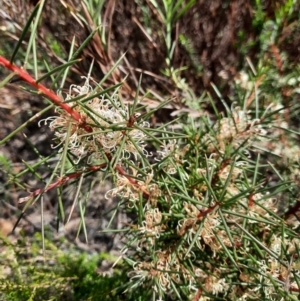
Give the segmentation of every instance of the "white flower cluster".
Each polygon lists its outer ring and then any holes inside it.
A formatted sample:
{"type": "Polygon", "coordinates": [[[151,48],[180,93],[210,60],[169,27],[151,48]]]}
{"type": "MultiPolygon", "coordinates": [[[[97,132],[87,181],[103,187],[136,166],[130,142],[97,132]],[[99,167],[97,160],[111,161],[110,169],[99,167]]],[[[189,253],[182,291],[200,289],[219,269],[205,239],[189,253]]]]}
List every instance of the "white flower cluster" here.
{"type": "Polygon", "coordinates": [[[153,173],[148,173],[146,177],[142,181],[141,176],[135,169],[131,167],[131,174],[127,176],[122,175],[117,173],[116,187],[108,191],[105,196],[107,198],[112,198],[118,196],[124,199],[129,200],[128,207],[132,207],[136,205],[134,204],[139,201],[140,194],[144,194],[148,200],[145,208],[151,208],[152,206],[156,207],[157,199],[161,192],[156,183],[152,183],[153,173]]]}
{"type": "Polygon", "coordinates": [[[245,111],[239,107],[233,107],[231,111],[231,116],[222,118],[215,124],[213,128],[215,135],[212,136],[211,133],[205,135],[203,140],[208,147],[208,151],[213,153],[217,150],[222,153],[224,153],[226,148],[229,144],[235,148],[241,147],[241,145],[249,147],[253,145],[254,142],[266,138],[267,132],[262,126],[260,120],[256,119],[252,120],[248,112],[245,111]]]}
{"type": "Polygon", "coordinates": [[[144,145],[145,133],[139,128],[149,127],[149,123],[142,121],[137,125],[138,113],[131,117],[127,106],[123,105],[116,95],[111,97],[97,96],[89,100],[85,101],[87,97],[91,98],[94,93],[87,77],[85,84],[81,87],[72,85],[69,93],[65,99],[72,109],[80,114],[82,120],[94,131],[88,134],[78,121],[73,119],[68,113],[60,109],[58,110],[59,116],[53,116],[46,119],[44,123],[50,122],[50,129],[55,132],[55,136],[58,141],[58,146],[63,145],[67,139],[68,148],[72,154],[76,156],[78,161],[84,157],[89,156],[89,160],[94,162],[103,159],[105,154],[113,154],[118,148],[122,146],[120,158],[130,158],[132,154],[136,158],[141,154],[148,155],[144,145]],[[74,98],[78,98],[82,97],[79,104],[74,98]],[[130,118],[134,118],[134,122],[129,122],[130,118]]]}

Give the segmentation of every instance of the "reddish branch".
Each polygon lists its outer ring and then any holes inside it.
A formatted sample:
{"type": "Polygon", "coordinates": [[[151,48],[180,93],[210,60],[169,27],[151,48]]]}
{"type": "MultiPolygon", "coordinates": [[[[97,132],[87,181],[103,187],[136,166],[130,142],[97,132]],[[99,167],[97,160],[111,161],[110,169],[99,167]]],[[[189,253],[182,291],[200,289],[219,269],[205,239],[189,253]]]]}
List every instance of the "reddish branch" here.
{"type": "Polygon", "coordinates": [[[36,80],[32,78],[32,76],[23,69],[16,66],[0,55],[0,64],[4,66],[6,68],[14,72],[23,80],[29,84],[33,87],[37,89],[40,93],[44,95],[49,99],[57,106],[61,107],[61,108],[72,116],[72,118],[78,122],[80,127],[84,128],[87,132],[91,132],[93,131],[91,127],[85,124],[85,121],[78,112],[74,111],[68,104],[64,103],[62,99],[54,92],[47,88],[41,84],[36,82],[36,80]]]}
{"type": "Polygon", "coordinates": [[[202,294],[202,290],[203,289],[199,288],[196,294],[193,299],[193,301],[199,301],[202,294]]]}
{"type": "MultiPolygon", "coordinates": [[[[19,199],[19,203],[27,202],[30,199],[34,197],[42,194],[54,188],[62,186],[70,180],[79,178],[82,174],[82,172],[74,172],[58,179],[57,181],[52,183],[48,186],[46,188],[38,189],[32,192],[27,196],[19,199]]],[[[131,178],[124,170],[120,165],[116,165],[116,169],[118,173],[124,176],[129,180],[132,185],[137,186],[139,185],[137,181],[131,178]]],[[[85,172],[96,171],[100,170],[100,169],[105,167],[108,164],[104,163],[103,164],[89,167],[85,172]]],[[[143,189],[143,193],[145,197],[149,197],[149,192],[144,190],[143,189]]]]}
{"type": "Polygon", "coordinates": [[[249,197],[248,198],[249,203],[248,204],[249,208],[253,206],[254,204],[254,196],[255,194],[254,193],[250,193],[249,197]]]}
{"type": "MultiPolygon", "coordinates": [[[[80,177],[82,173],[83,172],[74,172],[76,173],[72,173],[60,178],[55,182],[52,183],[45,188],[39,189],[36,190],[32,192],[27,196],[19,199],[19,203],[23,203],[36,196],[44,193],[56,187],[58,187],[62,186],[67,182],[72,179],[75,179],[80,177]]],[[[88,171],[96,171],[106,166],[106,163],[96,166],[93,166],[88,169],[88,171]]]]}
{"type": "Polygon", "coordinates": [[[205,210],[201,210],[197,217],[199,219],[200,219],[207,216],[210,212],[211,212],[218,206],[220,206],[220,202],[216,202],[213,206],[209,207],[205,210]]]}
{"type": "Polygon", "coordinates": [[[276,45],[272,44],[270,50],[271,48],[271,51],[275,59],[275,60],[277,67],[278,70],[280,75],[283,75],[284,68],[283,67],[283,61],[280,55],[280,51],[279,49],[276,45]]]}

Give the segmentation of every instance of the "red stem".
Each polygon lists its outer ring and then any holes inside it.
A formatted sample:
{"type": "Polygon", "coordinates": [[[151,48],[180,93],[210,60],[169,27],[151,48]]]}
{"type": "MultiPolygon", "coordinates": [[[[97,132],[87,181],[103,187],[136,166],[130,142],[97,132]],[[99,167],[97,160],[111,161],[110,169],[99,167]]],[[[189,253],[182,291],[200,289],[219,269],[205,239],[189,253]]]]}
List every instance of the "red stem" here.
{"type": "MultiPolygon", "coordinates": [[[[19,203],[27,202],[31,198],[49,191],[50,190],[56,187],[64,185],[67,182],[72,179],[75,179],[80,177],[82,173],[83,172],[75,172],[58,179],[57,181],[50,184],[50,185],[45,188],[38,189],[32,192],[27,196],[19,199],[19,203]]],[[[116,168],[119,173],[120,174],[124,176],[130,181],[132,185],[138,186],[139,185],[137,181],[133,179],[127,174],[125,172],[123,168],[119,165],[117,165],[116,168]]],[[[108,164],[104,163],[99,165],[88,167],[90,168],[86,171],[97,171],[102,168],[103,168],[108,164]]],[[[145,190],[143,190],[145,197],[149,197],[149,192],[145,190]]]]}
{"type": "MultiPolygon", "coordinates": [[[[38,189],[32,192],[27,196],[19,199],[19,203],[22,203],[28,201],[29,199],[38,195],[46,192],[56,187],[64,185],[69,180],[78,178],[81,176],[82,172],[75,172],[58,179],[57,181],[52,183],[48,186],[46,188],[38,189]]],[[[106,163],[103,164],[95,166],[91,166],[87,171],[96,171],[106,166],[106,163]]]]}
{"type": "Polygon", "coordinates": [[[91,132],[93,131],[91,127],[85,124],[85,122],[82,118],[80,114],[72,109],[68,104],[64,103],[62,99],[55,93],[41,84],[36,82],[36,80],[28,73],[23,69],[18,67],[10,62],[2,56],[0,54],[0,64],[2,65],[6,68],[18,74],[19,77],[26,82],[46,96],[49,99],[56,105],[60,107],[64,110],[71,115],[74,120],[78,121],[80,127],[84,128],[87,132],[91,132]]]}
{"type": "Polygon", "coordinates": [[[214,210],[217,206],[220,206],[220,202],[216,202],[213,206],[209,207],[205,210],[201,210],[197,217],[199,219],[203,218],[204,217],[214,210]]]}

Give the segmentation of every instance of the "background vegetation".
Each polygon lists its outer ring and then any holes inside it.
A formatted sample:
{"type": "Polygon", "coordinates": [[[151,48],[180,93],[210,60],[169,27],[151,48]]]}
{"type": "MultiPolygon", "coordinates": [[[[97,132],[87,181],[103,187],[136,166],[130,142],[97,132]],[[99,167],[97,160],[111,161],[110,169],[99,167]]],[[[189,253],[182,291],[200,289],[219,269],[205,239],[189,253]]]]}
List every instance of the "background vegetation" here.
{"type": "Polygon", "coordinates": [[[1,1],[1,55],[29,72],[31,76],[55,92],[85,118],[86,125],[97,129],[101,145],[89,145],[88,151],[82,152],[78,146],[86,146],[91,139],[80,132],[73,149],[71,137],[82,124],[74,120],[75,131],[61,122],[66,116],[66,111],[54,108],[53,104],[18,76],[8,77],[11,71],[1,68],[1,126],[0,177],[1,211],[0,300],[229,300],[298,300],[299,296],[299,201],[299,63],[299,1],[171,1],[75,1],[1,1]],[[109,148],[110,142],[126,136],[120,143],[109,148]],[[65,151],[53,147],[60,143],[65,151]],[[114,115],[102,115],[109,111],[114,115]],[[15,234],[9,234],[14,226],[15,234]]]}

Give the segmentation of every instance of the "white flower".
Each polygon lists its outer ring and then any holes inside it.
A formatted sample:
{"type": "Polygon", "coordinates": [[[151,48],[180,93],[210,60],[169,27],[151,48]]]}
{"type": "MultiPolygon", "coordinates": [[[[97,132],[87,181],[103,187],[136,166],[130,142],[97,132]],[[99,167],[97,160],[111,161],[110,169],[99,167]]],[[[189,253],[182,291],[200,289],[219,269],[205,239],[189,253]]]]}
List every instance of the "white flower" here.
{"type": "Polygon", "coordinates": [[[80,115],[85,124],[92,128],[92,133],[87,133],[80,125],[78,121],[73,119],[63,109],[58,109],[59,116],[53,116],[41,121],[45,123],[50,122],[49,126],[51,130],[55,132],[57,143],[56,147],[63,145],[67,142],[68,148],[73,155],[79,160],[85,156],[89,156],[89,161],[96,161],[104,159],[105,153],[111,156],[121,148],[119,159],[128,158],[132,155],[136,158],[142,154],[148,157],[144,142],[146,135],[140,128],[149,127],[149,123],[140,120],[138,125],[136,119],[139,115],[135,113],[134,117],[130,116],[128,107],[123,105],[116,96],[108,97],[108,99],[103,95],[84,101],[84,97],[91,97],[93,93],[92,88],[89,84],[89,80],[87,77],[84,86],[71,85],[66,100],[71,108],[80,115]],[[73,99],[78,96],[82,96],[79,102],[84,103],[84,107],[73,99]]]}

